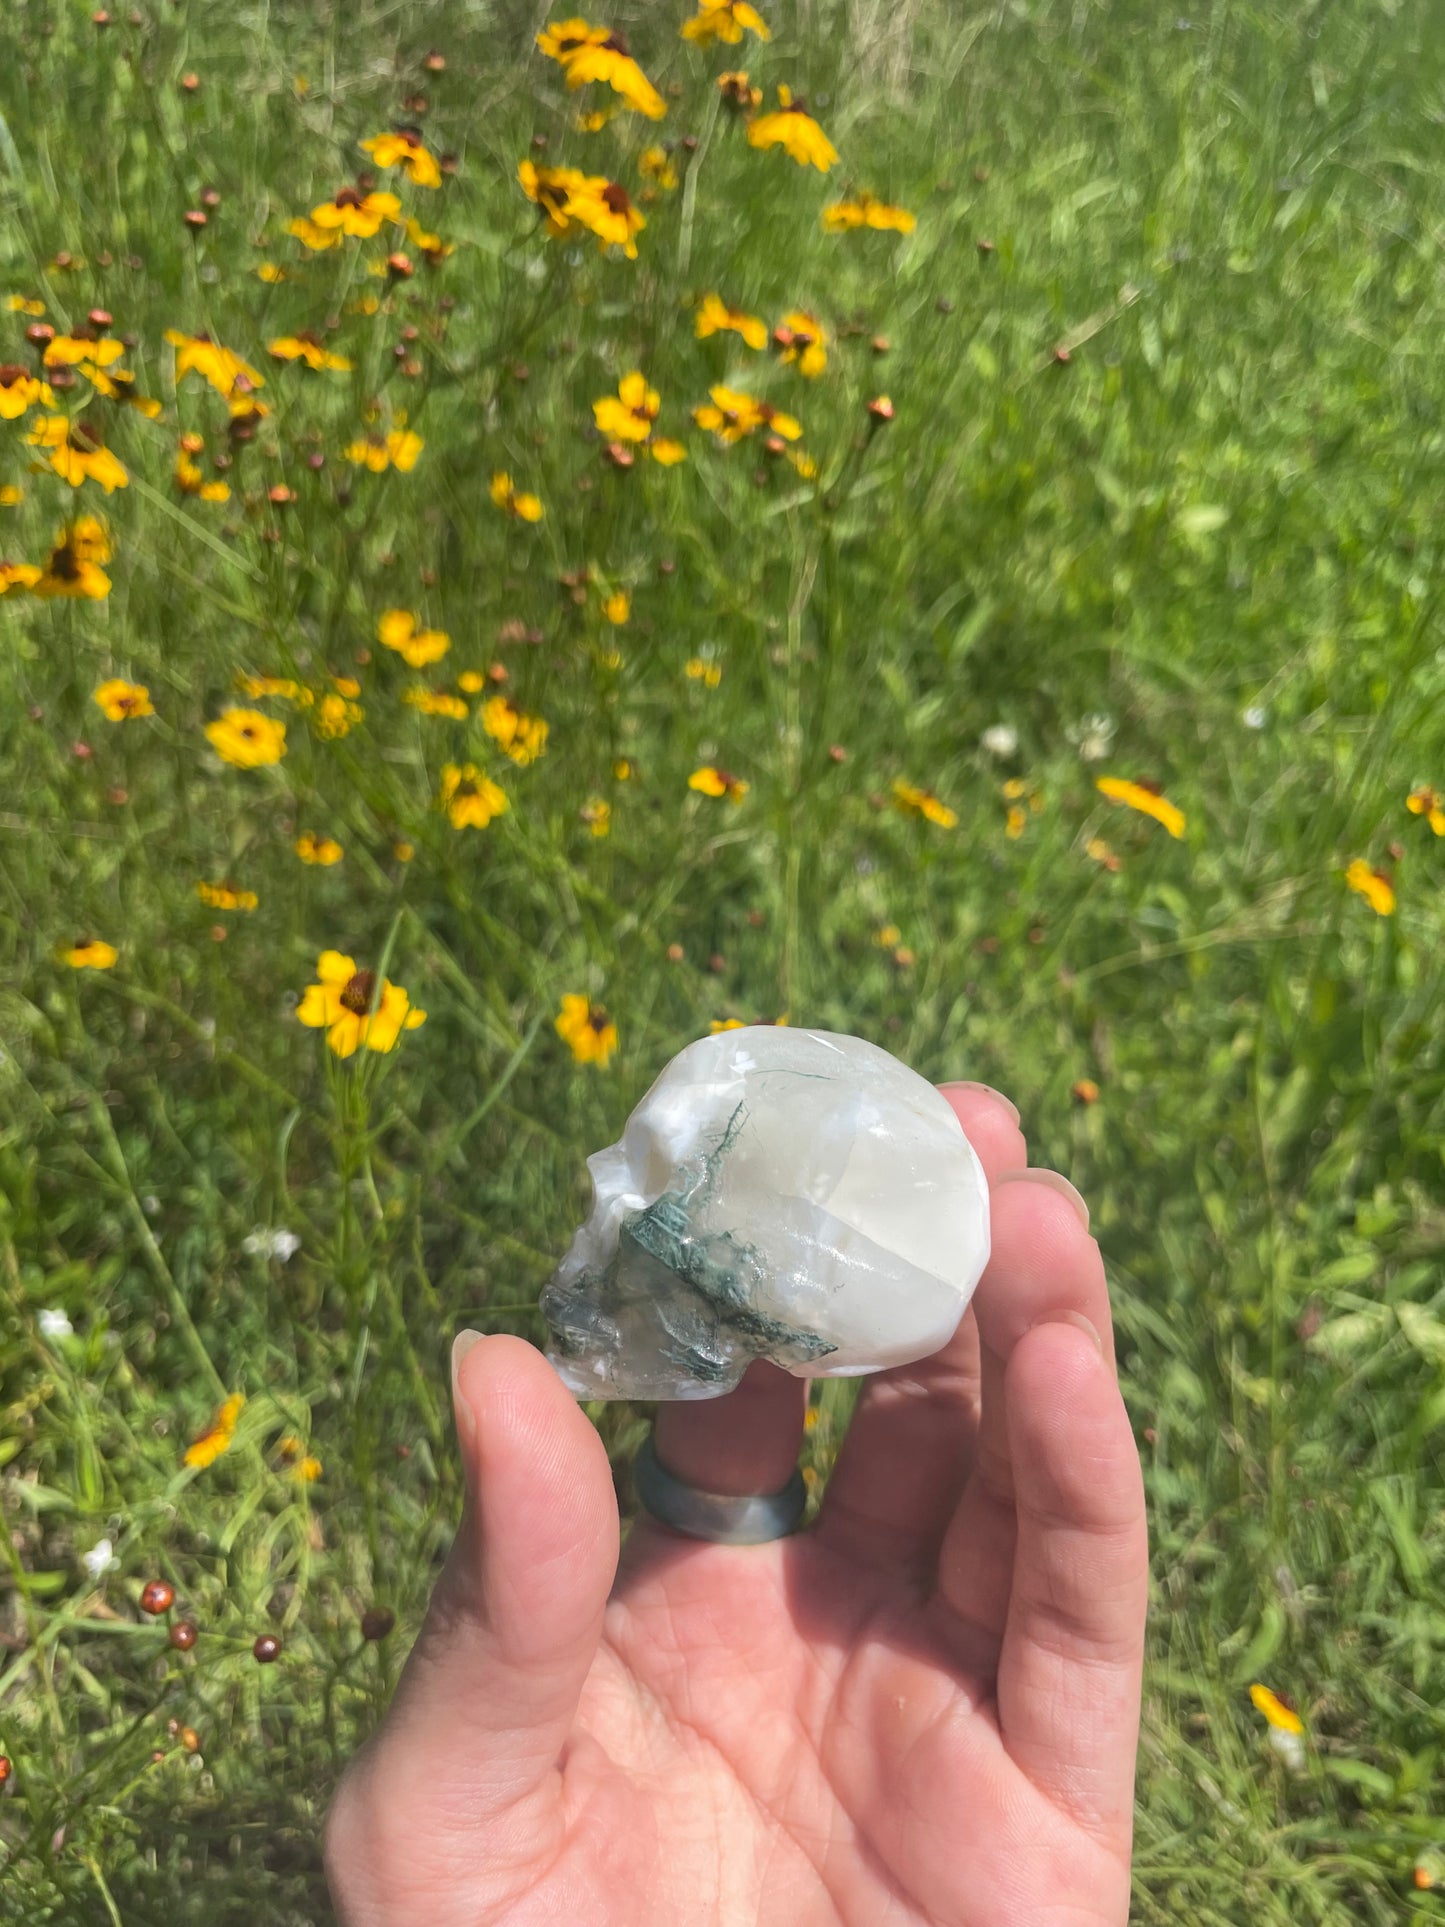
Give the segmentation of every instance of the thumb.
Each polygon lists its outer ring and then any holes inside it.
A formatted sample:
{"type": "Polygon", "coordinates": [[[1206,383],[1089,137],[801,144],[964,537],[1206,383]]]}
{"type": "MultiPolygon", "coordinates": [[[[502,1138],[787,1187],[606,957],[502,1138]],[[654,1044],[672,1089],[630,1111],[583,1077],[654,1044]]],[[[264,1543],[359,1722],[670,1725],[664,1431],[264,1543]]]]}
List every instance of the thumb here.
{"type": "Polygon", "coordinates": [[[555,1767],[594,1658],[619,1552],[619,1511],[603,1441],[541,1353],[515,1336],[462,1332],[453,1350],[453,1402],[468,1491],[463,1520],[399,1687],[392,1716],[398,1748],[424,1769],[436,1818],[466,1826],[517,1803],[538,1788],[555,1767]]]}

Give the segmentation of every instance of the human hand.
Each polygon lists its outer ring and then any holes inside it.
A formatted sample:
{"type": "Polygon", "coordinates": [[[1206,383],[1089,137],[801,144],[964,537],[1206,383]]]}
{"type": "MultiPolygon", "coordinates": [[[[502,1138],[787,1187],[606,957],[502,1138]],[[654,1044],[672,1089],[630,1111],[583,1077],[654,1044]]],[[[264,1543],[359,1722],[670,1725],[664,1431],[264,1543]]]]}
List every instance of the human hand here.
{"type": "MultiPolygon", "coordinates": [[[[815,1523],[805,1534],[742,1549],[683,1539],[641,1514],[621,1558],[614,1486],[602,1441],[539,1352],[509,1335],[458,1346],[454,1404],[469,1493],[462,1526],[385,1723],[347,1770],[327,1822],[327,1868],[344,1927],[479,1927],[577,1921],[588,1927],[854,1927],[1121,1927],[1126,1920],[1147,1574],[1145,1510],[1137,1455],[1116,1380],[1104,1269],[1075,1195],[1050,1173],[1031,1172],[1012,1106],[978,1086],[945,1088],[991,1179],[993,1256],[959,1332],[936,1356],[867,1380],[815,1523]]],[[[807,1386],[761,1362],[723,1399],[658,1408],[657,1456],[676,1476],[715,1492],[772,1492],[785,1485],[799,1454],[807,1386]]]]}

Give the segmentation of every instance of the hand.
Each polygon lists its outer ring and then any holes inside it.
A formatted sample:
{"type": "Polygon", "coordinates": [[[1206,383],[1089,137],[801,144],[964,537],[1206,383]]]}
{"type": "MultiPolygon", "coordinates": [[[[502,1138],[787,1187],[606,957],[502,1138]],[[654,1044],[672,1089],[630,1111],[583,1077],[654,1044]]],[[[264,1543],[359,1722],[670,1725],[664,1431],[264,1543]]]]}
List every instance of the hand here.
{"type": "MultiPolygon", "coordinates": [[[[1132,1805],[1147,1578],[1145,1514],[1137,1452],[1116,1382],[1105,1275],[1079,1205],[1050,1173],[1031,1173],[1012,1107],[977,1086],[947,1091],[990,1176],[994,1255],[959,1333],[936,1357],[867,1380],[814,1527],[768,1546],[729,1548],[684,1539],[640,1516],[619,1567],[619,1518],[604,1446],[540,1353],[509,1335],[477,1340],[456,1369],[455,1410],[470,1493],[461,1529],[386,1722],[348,1769],[327,1822],[327,1868],[345,1927],[535,1927],[834,1927],[1121,1927],[1128,1916],[1132,1805]]],[[[758,1363],[728,1397],[659,1408],[657,1454],[682,1479],[737,1494],[781,1489],[799,1453],[806,1385],[758,1363]]]]}

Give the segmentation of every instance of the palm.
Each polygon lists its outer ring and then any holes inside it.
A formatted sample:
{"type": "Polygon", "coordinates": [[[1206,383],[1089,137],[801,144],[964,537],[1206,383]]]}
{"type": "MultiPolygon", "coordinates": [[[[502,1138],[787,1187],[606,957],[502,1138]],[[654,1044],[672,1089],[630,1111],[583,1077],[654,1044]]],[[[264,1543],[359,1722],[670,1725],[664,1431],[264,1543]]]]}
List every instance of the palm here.
{"type": "MultiPolygon", "coordinates": [[[[686,1923],[930,1922],[937,1927],[1103,1927],[1126,1917],[1143,1569],[1137,1466],[1091,1349],[1060,1325],[1011,1344],[1004,1328],[1023,1311],[1019,1293],[997,1314],[981,1289],[979,1311],[939,1357],[869,1383],[815,1528],[773,1546],[733,1549],[685,1540],[643,1518],[629,1537],[605,1610],[569,1614],[557,1600],[616,1555],[589,1472],[607,1476],[595,1434],[563,1400],[548,1417],[578,1421],[573,1520],[543,1517],[536,1490],[514,1497],[537,1537],[529,1612],[509,1587],[468,1597],[444,1583],[386,1731],[362,1757],[333,1816],[328,1857],[347,1927],[468,1927],[584,1919],[593,1927],[685,1927],[686,1923]],[[469,1681],[454,1650],[466,1632],[492,1650],[486,1672],[469,1681]],[[1071,1375],[1092,1388],[1058,1429],[1071,1375]],[[509,1609],[517,1615],[508,1653],[500,1636],[509,1609]]],[[[732,1454],[733,1490],[770,1490],[795,1454],[803,1388],[770,1367],[755,1367],[737,1394],[703,1407],[666,1407],[658,1420],[658,1449],[684,1478],[732,1454]]],[[[994,1271],[1038,1233],[1039,1196],[996,1199],[994,1271]]],[[[1101,1320],[1084,1263],[1070,1284],[1067,1261],[1043,1279],[1059,1314],[1101,1320]]],[[[551,1399],[548,1368],[510,1340],[493,1359],[551,1399]]],[[[488,1512],[479,1534],[471,1515],[448,1575],[462,1589],[494,1522],[488,1512]]],[[[964,1119],[991,1169],[1014,1148],[988,1114],[964,1119]]],[[[1043,1213],[1068,1242],[1052,1204],[1043,1213]]]]}

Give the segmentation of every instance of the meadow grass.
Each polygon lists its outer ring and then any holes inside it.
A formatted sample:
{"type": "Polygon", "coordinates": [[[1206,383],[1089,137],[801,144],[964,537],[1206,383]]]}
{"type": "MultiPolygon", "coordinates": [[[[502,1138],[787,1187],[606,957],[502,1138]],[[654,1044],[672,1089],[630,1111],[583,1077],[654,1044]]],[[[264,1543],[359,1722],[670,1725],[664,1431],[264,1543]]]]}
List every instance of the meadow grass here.
{"type": "MultiPolygon", "coordinates": [[[[575,125],[607,92],[567,93],[520,0],[284,5],[145,0],[97,25],[85,0],[11,0],[0,19],[0,283],[63,335],[103,308],[153,416],[72,387],[0,424],[0,561],[41,565],[77,512],[109,522],[106,597],[41,597],[19,577],[0,603],[0,1374],[0,1917],[28,1922],[297,1923],[326,1919],[316,1831],[335,1772],[384,1707],[459,1511],[445,1360],[460,1326],[541,1334],[534,1300],[587,1196],[582,1167],[678,1046],[730,1017],[856,1030],[933,1076],[981,1077],[1017,1097],[1034,1152],[1086,1192],[1108,1264],[1151,1505],[1155,1581],[1138,1818],[1136,1919],[1149,1923],[1379,1923],[1442,1917],[1445,1489],[1443,839],[1406,797],[1445,776],[1440,600],[1445,47],[1425,8],[1095,5],[773,0],[771,43],[700,51],[677,37],[684,5],[613,15],[667,100],[667,118],[575,125]],[[287,228],[371,164],[356,144],[404,121],[447,163],[438,189],[372,170],[451,254],[433,266],[397,225],[312,253],[287,228]],[[327,948],[404,986],[426,1025],[344,1062],[295,1013],[327,948]],[[523,158],[623,180],[646,219],[633,261],[579,230],[549,238],[517,182],[523,158]],[[726,66],[801,92],[842,156],[829,175],[755,148],[713,82],[726,66]],[[591,405],[640,368],[687,460],[610,459],[591,405]],[[693,324],[707,291],[773,325],[799,308],[829,331],[820,376],[693,324]],[[26,437],[51,412],[101,423],[129,485],[70,489],[26,437]],[[798,417],[798,444],[723,446],[691,417],[720,382],[798,417]],[[264,419],[178,366],[165,331],[211,335],[264,375],[264,419]],[[249,771],[220,760],[203,730],[235,704],[287,725],[285,758],[249,771]],[[509,800],[486,828],[457,828],[439,802],[446,767],[474,764],[509,800]],[[554,1025],[564,994],[604,1005],[619,1040],[607,1063],[580,1063],[554,1025]],[[866,188],[918,216],[913,233],[822,231],[821,209],[866,188]],[[447,656],[414,672],[376,633],[397,608],[451,637],[447,656]],[[1252,1682],[1290,1696],[1307,1729],[1299,1772],[1269,1747],[1252,1682]],[[1101,796],[1100,775],[1159,784],[1187,819],[1182,835],[1101,796]],[[347,448],[398,431],[423,440],[413,468],[372,473],[347,448]],[[544,753],[517,764],[490,697],[547,721],[544,753]],[[92,695],[110,677],[145,685],[154,714],[109,722],[92,695]],[[266,349],[306,328],[352,366],[313,372],[266,349]],[[211,1464],[183,1462],[225,1398],[247,1400],[211,1464]],[[1391,878],[1389,915],[1345,882],[1354,861],[1391,878]],[[531,524],[490,499],[499,471],[545,509],[531,524]],[[116,947],[104,971],[56,960],[84,936],[116,947]],[[701,767],[747,783],[737,802],[688,788],[701,767]],[[200,475],[225,502],[177,487],[182,432],[200,475]],[[252,911],[201,902],[198,882],[255,893],[252,911]],[[306,831],[343,846],[330,867],[297,858],[306,831]],[[466,705],[465,719],[407,705],[418,688],[466,705]],[[169,1616],[138,1609],[154,1578],[176,1588],[169,1616]],[[640,172],[655,142],[675,187],[640,172]]],[[[35,369],[31,312],[0,308],[0,362],[35,369]]],[[[823,1482],[849,1392],[825,1386],[810,1469],[823,1482]]],[[[623,1469],[648,1415],[610,1406],[596,1418],[623,1469]]]]}

